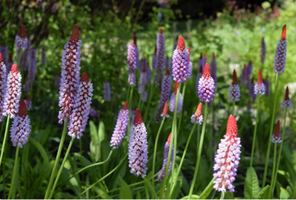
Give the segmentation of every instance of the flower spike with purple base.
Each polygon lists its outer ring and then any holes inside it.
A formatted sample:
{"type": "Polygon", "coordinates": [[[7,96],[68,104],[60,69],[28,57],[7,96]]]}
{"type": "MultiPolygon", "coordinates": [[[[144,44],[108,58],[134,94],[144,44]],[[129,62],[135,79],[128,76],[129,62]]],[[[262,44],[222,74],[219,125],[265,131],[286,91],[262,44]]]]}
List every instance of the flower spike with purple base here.
{"type": "Polygon", "coordinates": [[[5,97],[6,87],[6,67],[2,57],[2,55],[0,52],[0,122],[2,121],[3,117],[2,113],[3,111],[3,106],[5,97]]]}
{"type": "Polygon", "coordinates": [[[191,117],[191,123],[199,123],[197,124],[202,125],[203,121],[202,108],[202,103],[199,103],[199,104],[196,110],[195,115],[194,113],[191,117]]]}
{"type": "MultiPolygon", "coordinates": [[[[164,158],[162,167],[161,171],[158,176],[158,178],[161,182],[164,179],[166,167],[168,159],[170,145],[171,139],[171,132],[165,144],[164,149],[164,158]]],[[[172,149],[170,162],[169,164],[168,173],[167,175],[168,177],[170,173],[173,160],[174,152],[174,147],[172,144],[172,149]]]]}
{"type": "Polygon", "coordinates": [[[135,115],[132,124],[130,133],[128,157],[129,161],[129,167],[132,169],[129,171],[137,176],[141,175],[144,178],[146,175],[147,168],[146,165],[148,161],[148,152],[147,137],[147,133],[146,128],[142,120],[142,117],[140,112],[138,108],[137,108],[135,112],[135,115]]]}
{"type": "Polygon", "coordinates": [[[129,119],[129,110],[127,109],[128,105],[128,102],[126,101],[123,107],[119,112],[115,128],[111,138],[111,145],[109,145],[115,149],[118,148],[122,141],[126,133],[128,123],[129,119]]]}
{"type": "Polygon", "coordinates": [[[188,70],[189,60],[189,53],[187,49],[185,47],[185,42],[183,37],[181,36],[180,36],[177,47],[173,54],[172,69],[173,76],[173,80],[179,82],[185,82],[189,72],[188,70]]]}
{"type": "Polygon", "coordinates": [[[111,100],[111,96],[110,83],[107,81],[105,81],[104,84],[104,92],[103,90],[104,94],[104,99],[107,103],[107,101],[110,102],[111,100]]]}
{"type": "Polygon", "coordinates": [[[22,48],[27,48],[28,39],[25,34],[25,26],[22,26],[17,35],[16,36],[15,40],[16,46],[17,51],[18,51],[22,48]]]}
{"type": "MultiPolygon", "coordinates": [[[[170,99],[170,105],[169,107],[171,112],[174,112],[177,95],[178,83],[176,80],[175,84],[174,91],[171,96],[170,99]]],[[[179,97],[177,107],[177,113],[180,113],[182,111],[183,103],[183,98],[181,93],[179,93],[179,97]]]]}
{"type": "Polygon", "coordinates": [[[217,179],[213,182],[214,184],[214,189],[221,192],[225,193],[227,188],[230,192],[234,192],[235,187],[232,183],[235,179],[237,168],[239,164],[241,150],[240,152],[241,143],[240,145],[240,138],[236,136],[238,132],[237,125],[235,118],[231,114],[228,119],[226,133],[223,138],[219,144],[217,152],[215,156],[214,174],[212,175],[217,179]]]}
{"type": "Polygon", "coordinates": [[[274,65],[274,72],[280,74],[284,73],[284,71],[286,60],[287,43],[286,36],[286,25],[284,25],[282,32],[281,38],[278,43],[277,46],[275,54],[274,65]]]}
{"type": "Polygon", "coordinates": [[[258,78],[257,82],[254,87],[254,91],[255,95],[262,94],[260,95],[264,95],[266,90],[265,86],[262,80],[262,74],[260,68],[258,71],[258,78]]]}
{"type": "Polygon", "coordinates": [[[286,109],[291,109],[292,107],[291,99],[289,97],[289,90],[288,85],[286,88],[285,97],[282,103],[282,107],[283,109],[288,108],[286,109]]]}
{"type": "Polygon", "coordinates": [[[279,135],[280,129],[280,122],[278,119],[275,129],[274,134],[273,134],[271,139],[272,143],[281,143],[282,142],[280,134],[279,135]]]}
{"type": "Polygon", "coordinates": [[[212,77],[211,76],[210,72],[210,68],[207,62],[206,64],[203,71],[203,76],[200,78],[199,83],[198,89],[198,93],[200,100],[200,101],[204,101],[209,103],[210,102],[213,100],[213,96],[215,95],[215,83],[212,77]]]}
{"type": "Polygon", "coordinates": [[[238,84],[236,72],[234,69],[233,74],[233,81],[229,88],[229,98],[231,102],[234,101],[239,101],[240,99],[240,88],[238,84]]]}
{"type": "Polygon", "coordinates": [[[157,63],[155,75],[155,84],[156,84],[160,87],[161,85],[163,69],[165,62],[165,37],[162,29],[159,29],[159,33],[157,35],[157,63]]]}

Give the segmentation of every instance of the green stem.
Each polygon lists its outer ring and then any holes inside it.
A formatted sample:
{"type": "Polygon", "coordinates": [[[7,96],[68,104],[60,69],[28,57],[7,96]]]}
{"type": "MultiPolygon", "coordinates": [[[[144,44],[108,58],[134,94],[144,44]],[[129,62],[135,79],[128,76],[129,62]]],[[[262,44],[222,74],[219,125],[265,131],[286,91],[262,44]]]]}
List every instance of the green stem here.
{"type": "Polygon", "coordinates": [[[18,144],[16,150],[15,159],[13,173],[11,182],[10,191],[9,189],[8,199],[15,199],[16,185],[16,180],[17,182],[16,178],[18,171],[18,159],[19,151],[19,147],[18,144]]]}
{"type": "Polygon", "coordinates": [[[293,194],[291,197],[291,199],[294,199],[296,192],[296,182],[295,184],[293,194]]]}
{"type": "Polygon", "coordinates": [[[221,194],[220,200],[223,200],[225,195],[224,191],[223,193],[222,191],[221,194]]]}
{"type": "Polygon", "coordinates": [[[103,177],[89,187],[80,194],[80,196],[87,192],[89,190],[98,183],[100,182],[110,175],[115,171],[116,171],[116,168],[117,170],[127,157],[127,153],[126,155],[120,162],[116,167],[103,177]]]}
{"type": "Polygon", "coordinates": [[[183,162],[187,151],[188,145],[189,147],[190,140],[195,129],[196,125],[196,123],[195,123],[187,140],[187,142],[184,150],[183,153],[180,163],[178,168],[177,173],[175,176],[175,181],[174,179],[173,184],[171,188],[171,192],[170,197],[172,194],[177,181],[178,176],[182,167],[183,162]]]}
{"type": "MultiPolygon", "coordinates": [[[[196,143],[197,145],[200,141],[200,126],[198,126],[197,131],[197,143],[196,143]]],[[[198,149],[196,146],[196,155],[198,155],[198,149]]]]}
{"type": "Polygon", "coordinates": [[[268,169],[268,164],[270,152],[271,140],[272,135],[273,131],[274,121],[275,117],[275,113],[277,102],[278,88],[279,76],[277,72],[276,77],[276,81],[275,92],[274,103],[273,107],[272,118],[270,128],[270,132],[268,140],[268,145],[266,157],[264,173],[263,178],[262,188],[264,188],[265,187],[267,171],[268,169]]]}
{"type": "Polygon", "coordinates": [[[60,157],[64,142],[67,131],[67,127],[68,121],[67,119],[65,123],[64,121],[64,126],[63,128],[62,135],[58,150],[54,164],[54,165],[51,175],[50,179],[46,192],[44,199],[48,199],[48,197],[50,193],[51,187],[53,183],[53,181],[56,175],[56,172],[60,157]]]}
{"type": "Polygon", "coordinates": [[[252,149],[251,156],[250,167],[252,167],[253,161],[254,152],[256,141],[256,136],[258,124],[258,118],[260,110],[260,96],[258,96],[258,100],[257,103],[258,103],[256,116],[255,127],[253,138],[252,149]]]}
{"type": "MultiPolygon", "coordinates": [[[[284,115],[284,121],[283,130],[282,137],[282,141],[280,145],[279,152],[279,156],[277,162],[275,173],[275,177],[271,190],[273,195],[274,191],[277,178],[277,174],[279,167],[281,155],[283,145],[284,141],[286,124],[287,108],[285,108],[284,115]]],[[[295,192],[294,194],[293,198],[295,196],[295,192]]]]}
{"type": "Polygon", "coordinates": [[[269,195],[269,200],[271,198],[273,193],[272,188],[274,182],[274,178],[276,171],[275,172],[276,164],[276,152],[277,146],[275,142],[274,147],[274,152],[273,165],[272,174],[271,183],[271,187],[269,195]]]}
{"type": "Polygon", "coordinates": [[[235,100],[233,100],[232,110],[232,114],[234,117],[235,105],[235,100]]]}
{"type": "Polygon", "coordinates": [[[141,102],[143,91],[140,95],[139,103],[138,104],[138,108],[140,109],[141,102]]]}
{"type": "Polygon", "coordinates": [[[191,199],[191,198],[195,184],[196,179],[198,172],[200,161],[202,150],[204,138],[206,126],[207,119],[208,115],[208,110],[207,112],[208,106],[207,102],[206,104],[205,102],[205,117],[204,117],[202,130],[199,146],[198,154],[195,170],[193,178],[190,189],[189,194],[189,199],[191,199]]]}
{"type": "Polygon", "coordinates": [[[1,165],[5,149],[5,146],[7,142],[7,137],[8,133],[7,135],[9,127],[10,115],[8,115],[6,123],[6,127],[4,137],[1,151],[0,162],[0,167],[1,165]]]}
{"type": "MultiPolygon", "coordinates": [[[[128,107],[130,108],[129,115],[129,119],[131,118],[132,103],[132,99],[133,91],[134,87],[132,86],[131,85],[131,90],[128,103],[128,107]]],[[[128,121],[128,125],[127,134],[131,133],[130,132],[131,124],[131,120],[129,120],[128,121]]]]}
{"type": "Polygon", "coordinates": [[[129,84],[127,94],[126,101],[130,100],[129,99],[130,90],[131,86],[129,84]]]}
{"type": "Polygon", "coordinates": [[[54,184],[51,190],[51,192],[49,198],[50,199],[52,198],[54,191],[58,182],[59,178],[61,174],[66,161],[72,146],[73,142],[74,142],[74,138],[72,138],[68,146],[68,148],[65,155],[59,170],[57,176],[56,176],[54,184]]]}
{"type": "MultiPolygon", "coordinates": [[[[179,116],[178,129],[177,134],[178,136],[179,132],[181,126],[181,122],[183,109],[182,109],[179,116]]],[[[187,83],[186,81],[183,87],[181,95],[182,93],[183,97],[183,102],[185,99],[186,84],[187,83]]]]}
{"type": "MultiPolygon", "coordinates": [[[[155,172],[155,162],[156,158],[157,146],[160,133],[162,129],[162,127],[164,123],[166,117],[164,115],[160,126],[161,127],[159,127],[155,142],[154,147],[153,162],[152,172],[153,176],[155,172]]],[[[154,176],[152,179],[152,186],[154,189],[154,176]]],[[[154,198],[156,198],[155,196],[154,198]]]]}

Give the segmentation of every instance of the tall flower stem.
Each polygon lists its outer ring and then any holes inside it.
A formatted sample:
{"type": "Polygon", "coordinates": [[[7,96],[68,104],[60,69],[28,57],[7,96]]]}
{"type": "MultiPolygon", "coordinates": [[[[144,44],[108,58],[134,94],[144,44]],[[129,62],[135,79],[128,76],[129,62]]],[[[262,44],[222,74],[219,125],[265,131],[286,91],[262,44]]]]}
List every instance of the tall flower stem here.
{"type": "Polygon", "coordinates": [[[273,193],[272,188],[274,179],[275,173],[278,173],[275,171],[276,165],[276,157],[277,145],[275,142],[274,147],[274,152],[273,165],[272,174],[271,183],[271,187],[269,195],[269,199],[271,198],[273,193]]]}
{"type": "MultiPolygon", "coordinates": [[[[197,143],[196,143],[197,145],[200,141],[200,127],[202,126],[198,126],[197,131],[197,143]]],[[[198,148],[196,148],[196,155],[198,155],[198,148]]]]}
{"type": "Polygon", "coordinates": [[[62,135],[58,150],[54,164],[54,165],[51,175],[50,179],[46,192],[44,199],[48,199],[53,182],[54,179],[56,175],[56,172],[60,157],[63,146],[67,131],[67,127],[68,121],[67,119],[65,123],[64,121],[64,126],[63,128],[62,135]]]}
{"type": "Polygon", "coordinates": [[[257,106],[258,104],[257,109],[256,117],[255,126],[253,138],[252,149],[251,156],[250,167],[252,167],[253,161],[254,152],[256,141],[256,136],[258,124],[258,118],[260,110],[260,94],[258,97],[257,106]]]}
{"type": "MultiPolygon", "coordinates": [[[[129,118],[131,117],[132,103],[132,99],[133,91],[134,87],[132,86],[131,85],[131,90],[128,103],[129,103],[128,105],[129,109],[130,107],[129,118]]],[[[129,134],[130,133],[131,123],[132,120],[128,120],[128,126],[127,133],[129,134]]]]}
{"type": "Polygon", "coordinates": [[[19,148],[18,144],[16,150],[15,159],[13,173],[11,181],[11,184],[8,196],[8,199],[15,199],[15,194],[17,185],[16,180],[17,182],[16,178],[18,171],[19,168],[18,167],[19,148]]]}
{"type": "Polygon", "coordinates": [[[131,86],[129,84],[127,94],[126,101],[128,101],[129,97],[130,90],[131,86]]]}
{"type": "MultiPolygon", "coordinates": [[[[279,166],[281,155],[283,145],[284,141],[285,131],[286,124],[287,108],[285,108],[284,115],[284,121],[283,130],[282,137],[282,141],[280,145],[279,151],[279,155],[278,158],[275,172],[274,181],[270,182],[274,184],[270,185],[272,186],[271,190],[272,194],[274,193],[275,185],[277,178],[277,174],[279,166]]],[[[295,194],[295,192],[293,196],[294,198],[295,194]]]]}
{"type": "MultiPolygon", "coordinates": [[[[181,125],[182,113],[183,109],[182,109],[179,116],[178,130],[177,134],[179,134],[179,132],[181,125]]],[[[186,84],[184,84],[182,92],[183,98],[185,101],[185,97],[186,85],[187,82],[184,83],[186,84]]]]}
{"type": "Polygon", "coordinates": [[[51,192],[49,198],[50,199],[52,198],[54,191],[58,182],[59,178],[61,174],[66,161],[70,151],[75,138],[72,138],[69,144],[65,155],[62,162],[62,165],[61,165],[57,175],[55,179],[54,185],[53,186],[51,190],[51,192]]]}
{"type": "Polygon", "coordinates": [[[187,140],[187,142],[184,150],[183,153],[180,163],[178,168],[177,173],[175,176],[175,181],[174,179],[173,184],[171,188],[171,192],[170,197],[172,194],[177,181],[178,176],[182,167],[183,162],[187,151],[187,149],[189,145],[191,138],[196,126],[196,122],[192,128],[191,132],[187,140]]]}
{"type": "Polygon", "coordinates": [[[273,109],[272,116],[271,124],[270,128],[270,132],[268,140],[268,146],[267,150],[265,166],[263,178],[262,188],[265,187],[267,171],[268,169],[268,164],[270,152],[271,140],[272,135],[273,131],[274,121],[275,117],[275,113],[277,102],[278,88],[279,76],[277,72],[276,75],[276,80],[275,93],[273,109]]]}
{"type": "MultiPolygon", "coordinates": [[[[153,160],[152,175],[155,175],[154,174],[155,172],[155,163],[156,157],[157,147],[159,136],[161,131],[166,117],[164,116],[162,119],[162,121],[158,130],[158,131],[154,145],[154,149],[153,160]]],[[[152,180],[152,186],[154,189],[154,176],[153,177],[152,180]]]]}
{"type": "MultiPolygon", "coordinates": [[[[179,84],[177,89],[176,100],[175,104],[173,120],[171,132],[172,132],[170,146],[168,156],[167,164],[166,164],[164,180],[163,180],[160,192],[160,194],[159,198],[163,198],[164,194],[164,191],[168,176],[168,171],[171,159],[170,160],[172,153],[172,148],[174,143],[175,148],[174,152],[174,156],[176,151],[177,151],[176,139],[177,133],[176,126],[175,128],[177,121],[177,110],[179,98],[181,84],[179,84]]],[[[175,159],[175,155],[173,159],[172,167],[174,167],[175,159]]]]}
{"type": "Polygon", "coordinates": [[[0,167],[1,165],[4,153],[5,148],[7,141],[8,130],[9,128],[10,115],[8,115],[6,123],[6,127],[4,137],[1,151],[0,162],[0,167]]]}
{"type": "Polygon", "coordinates": [[[209,104],[205,103],[205,115],[203,123],[202,131],[200,140],[198,154],[195,170],[193,178],[190,189],[189,194],[189,198],[190,200],[193,192],[193,191],[197,175],[199,167],[201,155],[203,144],[205,132],[207,119],[208,115],[208,105],[209,104]]]}

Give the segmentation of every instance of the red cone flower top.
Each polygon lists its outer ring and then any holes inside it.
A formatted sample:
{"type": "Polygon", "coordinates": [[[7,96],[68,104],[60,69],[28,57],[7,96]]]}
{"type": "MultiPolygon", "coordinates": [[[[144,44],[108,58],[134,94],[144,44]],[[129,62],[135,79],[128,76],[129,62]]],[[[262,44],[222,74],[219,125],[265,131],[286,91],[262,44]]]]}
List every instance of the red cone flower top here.
{"type": "Polygon", "coordinates": [[[72,40],[76,40],[77,43],[79,39],[79,30],[77,25],[76,24],[73,28],[71,38],[72,40]]]}
{"type": "Polygon", "coordinates": [[[84,82],[89,82],[89,80],[88,76],[86,72],[85,71],[82,75],[81,81],[84,82]]]}
{"type": "Polygon", "coordinates": [[[11,73],[17,73],[18,72],[17,65],[15,64],[13,64],[11,69],[11,73]]]}
{"type": "Polygon", "coordinates": [[[174,90],[174,94],[178,93],[177,92],[178,87],[178,83],[179,82],[175,81],[174,90]]]}
{"type": "Polygon", "coordinates": [[[135,35],[132,36],[134,44],[137,46],[137,36],[135,35]]]}
{"type": "Polygon", "coordinates": [[[163,31],[161,27],[159,30],[160,35],[161,34],[163,34],[163,31]]]}
{"type": "Polygon", "coordinates": [[[20,104],[18,115],[18,116],[23,117],[25,117],[27,115],[27,111],[26,104],[24,100],[21,100],[19,104],[20,104]]]}
{"type": "Polygon", "coordinates": [[[281,40],[286,40],[286,26],[285,24],[282,30],[281,40]]]}
{"type": "Polygon", "coordinates": [[[172,133],[170,133],[170,136],[169,134],[167,141],[169,145],[171,141],[171,135],[172,133]]]}
{"type": "Polygon", "coordinates": [[[123,107],[123,110],[127,110],[128,106],[128,101],[126,101],[123,107]]]}
{"type": "Polygon", "coordinates": [[[0,64],[3,60],[2,55],[0,52],[0,64]]]}
{"type": "Polygon", "coordinates": [[[168,110],[168,104],[166,101],[165,103],[162,114],[163,116],[167,116],[168,110]]]}
{"type": "Polygon", "coordinates": [[[275,135],[278,139],[279,136],[280,130],[280,120],[278,120],[274,131],[274,137],[275,135]]]}
{"type": "Polygon", "coordinates": [[[18,36],[21,38],[25,38],[26,34],[25,36],[25,26],[23,25],[20,30],[19,29],[18,36]]]}
{"type": "Polygon", "coordinates": [[[238,84],[236,72],[234,69],[233,74],[233,80],[232,84],[235,85],[233,84],[238,84]]]}
{"type": "Polygon", "coordinates": [[[233,115],[230,115],[228,119],[227,126],[226,135],[228,136],[235,135],[235,137],[238,133],[238,130],[236,121],[233,115]]]}
{"type": "Polygon", "coordinates": [[[205,79],[209,79],[211,76],[210,71],[210,67],[208,63],[206,63],[203,71],[203,76],[205,79]]]}
{"type": "Polygon", "coordinates": [[[289,100],[289,89],[287,85],[285,95],[285,100],[289,100]]]}
{"type": "Polygon", "coordinates": [[[257,83],[261,84],[262,82],[262,74],[260,68],[258,71],[258,78],[257,83]]]}
{"type": "Polygon", "coordinates": [[[178,42],[178,47],[177,45],[178,49],[180,49],[182,52],[185,48],[185,42],[183,37],[181,35],[178,42]]]}
{"type": "Polygon", "coordinates": [[[195,115],[198,116],[202,114],[202,103],[200,102],[196,110],[195,115]]]}
{"type": "Polygon", "coordinates": [[[141,114],[138,108],[137,108],[135,112],[134,123],[135,127],[136,126],[140,124],[143,123],[141,114]]]}
{"type": "Polygon", "coordinates": [[[170,75],[170,71],[168,70],[167,69],[165,75],[170,75]]]}

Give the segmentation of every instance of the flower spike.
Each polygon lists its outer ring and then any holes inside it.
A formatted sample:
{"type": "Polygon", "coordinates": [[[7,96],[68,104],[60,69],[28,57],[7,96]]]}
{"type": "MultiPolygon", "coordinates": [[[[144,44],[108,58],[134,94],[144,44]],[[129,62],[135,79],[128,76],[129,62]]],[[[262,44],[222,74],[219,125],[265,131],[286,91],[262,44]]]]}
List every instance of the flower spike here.
{"type": "Polygon", "coordinates": [[[283,99],[282,106],[283,109],[288,108],[286,109],[291,109],[292,107],[291,99],[289,97],[289,89],[287,85],[285,93],[285,98],[283,99]]]}
{"type": "Polygon", "coordinates": [[[284,25],[282,32],[281,38],[278,43],[277,46],[275,54],[274,65],[274,72],[280,74],[284,73],[284,71],[286,60],[287,43],[286,36],[286,25],[284,25]]]}
{"type": "Polygon", "coordinates": [[[2,113],[3,111],[3,106],[5,97],[6,89],[6,67],[2,57],[2,55],[0,52],[0,122],[2,121],[3,117],[2,113]]]}
{"type": "Polygon", "coordinates": [[[275,129],[274,134],[273,134],[271,139],[272,143],[281,143],[282,142],[281,137],[279,131],[280,133],[280,122],[278,119],[275,129]]]}
{"type": "Polygon", "coordinates": [[[197,123],[201,125],[203,123],[202,108],[202,103],[200,102],[196,110],[195,115],[194,113],[191,117],[191,122],[193,123],[197,123]]]}
{"type": "Polygon", "coordinates": [[[239,101],[240,99],[240,88],[238,84],[236,72],[234,69],[233,74],[233,81],[229,88],[229,97],[230,101],[239,101]]]}
{"type": "Polygon", "coordinates": [[[189,53],[185,46],[184,38],[181,36],[180,36],[177,48],[175,50],[173,53],[173,57],[172,66],[173,77],[174,81],[183,82],[185,82],[187,77],[188,77],[189,69],[188,64],[189,66],[189,53]]]}
{"type": "Polygon", "coordinates": [[[266,90],[264,83],[262,81],[262,76],[260,68],[258,71],[258,78],[257,82],[254,87],[254,92],[257,96],[259,94],[264,95],[266,90]]]}
{"type": "Polygon", "coordinates": [[[210,102],[213,100],[213,96],[215,95],[215,83],[212,77],[211,76],[210,71],[210,67],[208,63],[206,63],[204,68],[203,71],[203,76],[200,78],[199,83],[198,89],[198,93],[200,100],[200,101],[204,101],[209,103],[210,102]]]}

